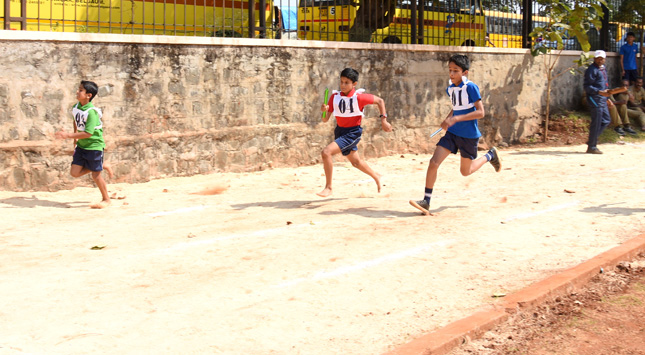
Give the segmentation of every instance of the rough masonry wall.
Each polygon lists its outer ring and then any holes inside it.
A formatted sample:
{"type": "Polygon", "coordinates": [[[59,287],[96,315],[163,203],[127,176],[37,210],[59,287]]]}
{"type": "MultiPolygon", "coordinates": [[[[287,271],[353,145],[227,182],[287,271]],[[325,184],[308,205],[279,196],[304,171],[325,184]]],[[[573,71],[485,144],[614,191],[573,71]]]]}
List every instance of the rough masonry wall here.
{"type": "MultiPolygon", "coordinates": [[[[334,119],[325,124],[319,120],[324,87],[337,88],[339,71],[352,66],[360,72],[359,86],[385,99],[394,133],[381,132],[377,108],[370,108],[363,123],[365,129],[359,152],[367,158],[411,152],[427,153],[433,150],[437,140],[429,141],[429,133],[437,128],[451,108],[444,92],[448,82],[447,59],[454,53],[443,47],[361,44],[315,43],[310,47],[302,41],[203,39],[185,39],[183,44],[170,43],[176,38],[161,37],[160,43],[138,43],[137,37],[102,35],[56,34],[56,38],[18,40],[4,31],[0,55],[0,185],[5,190],[51,190],[91,184],[91,179],[74,179],[68,175],[73,141],[55,141],[52,134],[59,129],[73,130],[70,108],[75,102],[75,92],[81,79],[96,81],[100,88],[94,104],[104,110],[104,133],[107,141],[106,160],[110,162],[120,182],[140,182],[165,176],[191,175],[216,171],[249,171],[280,166],[294,166],[319,163],[321,149],[333,140],[334,119]]],[[[497,53],[490,49],[467,48],[473,65],[468,77],[481,88],[487,115],[479,124],[487,144],[520,141],[538,131],[544,99],[546,83],[541,61],[521,49],[497,53]]],[[[565,74],[555,83],[552,107],[577,108],[581,93],[581,77],[565,74]]],[[[570,63],[575,56],[570,54],[560,61],[570,63]]]]}

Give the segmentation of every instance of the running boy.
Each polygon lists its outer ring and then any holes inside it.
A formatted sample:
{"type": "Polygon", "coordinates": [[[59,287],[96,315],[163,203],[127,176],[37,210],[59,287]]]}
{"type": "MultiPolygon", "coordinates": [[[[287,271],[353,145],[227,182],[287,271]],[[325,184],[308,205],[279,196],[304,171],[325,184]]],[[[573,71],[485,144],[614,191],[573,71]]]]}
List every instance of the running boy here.
{"type": "Polygon", "coordinates": [[[73,177],[79,177],[91,173],[92,178],[101,192],[102,198],[101,202],[91,205],[90,207],[99,209],[107,207],[111,202],[107,190],[107,186],[101,174],[103,167],[103,151],[105,147],[105,142],[103,138],[102,119],[102,113],[100,109],[95,107],[91,102],[98,92],[98,87],[94,82],[88,81],[81,81],[76,93],[78,103],[72,108],[72,112],[74,121],[74,133],[68,133],[64,131],[55,132],[56,139],[72,139],[76,140],[76,145],[71,166],[70,173],[73,177]]]}
{"type": "Polygon", "coordinates": [[[441,124],[441,128],[448,132],[440,139],[428,167],[426,178],[424,199],[419,201],[410,200],[411,205],[422,211],[425,215],[429,215],[430,202],[439,166],[450,153],[456,154],[459,149],[461,156],[460,171],[463,176],[471,175],[487,162],[490,162],[498,173],[501,169],[501,162],[495,147],[489,150],[484,156],[477,158],[477,150],[479,138],[481,134],[478,128],[477,120],[484,117],[485,113],[478,86],[466,78],[469,68],[469,58],[464,55],[453,55],[448,61],[450,84],[446,91],[452,103],[453,108],[446,118],[441,124]]]}
{"type": "MultiPolygon", "coordinates": [[[[322,105],[321,110],[332,114],[336,117],[337,125],[334,132],[336,139],[323,149],[322,156],[326,180],[325,188],[316,195],[323,197],[329,197],[332,193],[333,155],[340,153],[348,158],[352,165],[373,178],[377,185],[378,193],[381,189],[380,175],[374,172],[365,161],[361,160],[357,152],[357,145],[361,138],[362,132],[361,121],[364,115],[363,110],[366,105],[376,104],[379,108],[382,129],[386,132],[392,131],[392,127],[387,121],[386,109],[383,99],[377,96],[364,93],[364,89],[355,90],[359,75],[357,71],[351,68],[345,68],[340,75],[340,91],[334,90],[328,102],[322,105]]],[[[322,122],[327,122],[332,115],[326,115],[322,122]]]]}

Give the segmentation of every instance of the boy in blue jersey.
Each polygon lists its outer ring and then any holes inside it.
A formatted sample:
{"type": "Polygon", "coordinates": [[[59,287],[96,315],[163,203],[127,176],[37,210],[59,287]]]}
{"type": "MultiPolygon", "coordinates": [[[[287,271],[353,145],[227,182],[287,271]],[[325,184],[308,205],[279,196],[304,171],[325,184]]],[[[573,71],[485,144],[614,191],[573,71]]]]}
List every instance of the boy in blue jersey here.
{"type": "Polygon", "coordinates": [[[461,158],[460,171],[463,176],[471,175],[487,162],[491,163],[497,173],[501,170],[501,161],[495,146],[483,156],[477,159],[477,150],[479,138],[481,134],[478,128],[477,120],[484,117],[485,113],[478,86],[467,79],[470,62],[466,55],[453,55],[449,61],[449,70],[450,84],[446,91],[452,103],[453,108],[447,117],[441,124],[441,128],[448,132],[441,138],[430,161],[426,177],[424,199],[419,201],[410,200],[410,204],[421,211],[426,215],[429,215],[430,202],[439,166],[450,153],[455,154],[460,151],[461,158]]]}
{"type": "Polygon", "coordinates": [[[622,72],[622,78],[630,81],[630,85],[634,83],[638,74],[636,59],[637,54],[639,51],[639,45],[634,43],[635,37],[634,32],[628,32],[626,35],[626,43],[621,46],[619,51],[620,55],[622,72]]]}

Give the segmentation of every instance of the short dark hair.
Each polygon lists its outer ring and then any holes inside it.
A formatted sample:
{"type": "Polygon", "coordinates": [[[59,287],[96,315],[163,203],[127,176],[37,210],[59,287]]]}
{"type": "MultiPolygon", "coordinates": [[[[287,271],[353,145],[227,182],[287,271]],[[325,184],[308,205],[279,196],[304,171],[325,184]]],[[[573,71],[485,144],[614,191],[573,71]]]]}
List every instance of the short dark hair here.
{"type": "Polygon", "coordinates": [[[457,54],[452,56],[451,56],[449,60],[449,63],[453,63],[459,67],[464,71],[470,70],[469,69],[470,64],[469,59],[466,55],[457,54]]]}
{"type": "Polygon", "coordinates": [[[91,81],[87,81],[83,80],[82,82],[81,80],[81,86],[85,89],[86,93],[91,94],[90,101],[96,96],[98,92],[98,88],[97,84],[91,81]]]}
{"type": "Polygon", "coordinates": [[[353,82],[357,82],[359,77],[359,73],[355,70],[351,68],[346,68],[340,73],[340,77],[344,77],[349,79],[353,82]]]}
{"type": "Polygon", "coordinates": [[[627,38],[627,36],[631,36],[636,37],[635,33],[630,31],[630,33],[629,31],[626,35],[627,38]]]}
{"type": "Polygon", "coordinates": [[[643,80],[643,77],[642,76],[638,76],[634,79],[639,80],[643,80]]]}

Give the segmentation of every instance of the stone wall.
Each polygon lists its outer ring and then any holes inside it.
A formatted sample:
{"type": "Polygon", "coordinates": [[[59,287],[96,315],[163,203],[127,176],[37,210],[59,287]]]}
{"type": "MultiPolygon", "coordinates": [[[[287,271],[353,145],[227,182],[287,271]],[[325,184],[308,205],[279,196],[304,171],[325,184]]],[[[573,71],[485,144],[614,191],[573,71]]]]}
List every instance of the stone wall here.
{"type": "MultiPolygon", "coordinates": [[[[336,88],[340,70],[352,66],[360,72],[359,86],[385,99],[394,133],[381,132],[376,108],[370,108],[364,121],[365,132],[359,151],[368,158],[410,152],[427,153],[433,151],[437,138],[428,141],[428,133],[436,129],[451,108],[444,92],[448,82],[447,59],[455,52],[466,52],[472,60],[469,78],[480,86],[487,116],[479,122],[487,144],[522,141],[538,130],[543,109],[546,83],[541,58],[534,59],[526,50],[301,41],[127,36],[122,35],[0,31],[0,73],[0,187],[7,190],[52,190],[91,183],[91,179],[73,179],[68,175],[72,141],[55,141],[52,134],[59,129],[73,130],[70,108],[75,102],[75,92],[80,79],[93,80],[101,87],[94,104],[103,109],[107,146],[106,157],[113,167],[120,182],[139,182],[166,176],[190,175],[218,171],[249,171],[280,166],[294,166],[319,163],[321,149],[333,139],[334,122],[321,123],[319,109],[325,87],[336,88]]],[[[565,74],[557,80],[553,93],[552,107],[576,109],[582,92],[581,77],[565,74]]],[[[579,54],[566,51],[560,62],[560,70],[579,54]]],[[[615,72],[615,57],[609,57],[608,62],[615,72]]]]}

